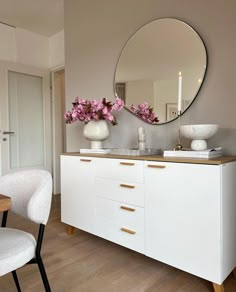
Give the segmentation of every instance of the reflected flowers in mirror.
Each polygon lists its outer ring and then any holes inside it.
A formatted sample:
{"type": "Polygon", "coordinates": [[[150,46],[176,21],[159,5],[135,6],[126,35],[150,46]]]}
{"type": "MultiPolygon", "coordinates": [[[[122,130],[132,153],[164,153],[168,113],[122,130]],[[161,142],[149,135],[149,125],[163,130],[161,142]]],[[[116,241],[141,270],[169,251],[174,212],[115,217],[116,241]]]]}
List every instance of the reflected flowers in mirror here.
{"type": "Polygon", "coordinates": [[[135,106],[136,105],[131,105],[130,110],[136,115],[145,121],[152,124],[156,124],[160,121],[154,112],[152,107],[146,102],[143,103],[139,104],[135,106]]]}
{"type": "Polygon", "coordinates": [[[118,124],[115,116],[114,115],[115,112],[119,112],[124,106],[124,102],[120,98],[116,98],[114,102],[108,101],[105,97],[100,100],[89,100],[76,97],[74,102],[72,104],[73,106],[71,111],[67,111],[64,115],[66,122],[70,124],[75,122],[77,121],[81,121],[87,123],[92,120],[105,120],[109,122],[113,125],[117,125],[118,124]]]}

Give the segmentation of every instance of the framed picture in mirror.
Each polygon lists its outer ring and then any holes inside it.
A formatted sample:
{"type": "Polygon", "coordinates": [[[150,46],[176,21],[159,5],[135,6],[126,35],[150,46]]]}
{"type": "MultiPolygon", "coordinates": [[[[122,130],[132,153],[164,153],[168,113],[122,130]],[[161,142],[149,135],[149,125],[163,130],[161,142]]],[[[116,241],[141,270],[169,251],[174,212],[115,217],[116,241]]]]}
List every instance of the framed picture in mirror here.
{"type": "Polygon", "coordinates": [[[177,103],[166,103],[166,120],[168,121],[174,119],[178,116],[178,112],[177,103]]]}

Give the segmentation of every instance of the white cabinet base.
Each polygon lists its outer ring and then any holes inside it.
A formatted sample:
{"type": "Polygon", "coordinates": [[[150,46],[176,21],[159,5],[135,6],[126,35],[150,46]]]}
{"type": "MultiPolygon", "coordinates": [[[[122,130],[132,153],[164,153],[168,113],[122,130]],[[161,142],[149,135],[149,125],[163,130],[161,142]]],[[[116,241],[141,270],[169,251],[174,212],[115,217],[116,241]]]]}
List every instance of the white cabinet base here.
{"type": "Polygon", "coordinates": [[[223,292],[223,281],[236,266],[236,161],[216,165],[204,164],[167,162],[163,161],[149,161],[77,156],[64,155],[61,160],[62,202],[62,221],[68,224],[144,254],[150,257],[205,279],[214,283],[215,292],[223,292]]]}

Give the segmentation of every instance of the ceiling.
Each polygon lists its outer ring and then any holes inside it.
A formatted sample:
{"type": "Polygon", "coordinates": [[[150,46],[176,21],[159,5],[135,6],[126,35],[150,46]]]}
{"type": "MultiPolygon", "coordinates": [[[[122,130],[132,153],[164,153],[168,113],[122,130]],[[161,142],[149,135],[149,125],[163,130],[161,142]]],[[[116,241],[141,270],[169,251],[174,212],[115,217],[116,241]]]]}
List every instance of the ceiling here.
{"type": "Polygon", "coordinates": [[[11,25],[16,27],[21,28],[49,37],[60,31],[64,29],[64,0],[0,0],[0,22],[11,25]]]}

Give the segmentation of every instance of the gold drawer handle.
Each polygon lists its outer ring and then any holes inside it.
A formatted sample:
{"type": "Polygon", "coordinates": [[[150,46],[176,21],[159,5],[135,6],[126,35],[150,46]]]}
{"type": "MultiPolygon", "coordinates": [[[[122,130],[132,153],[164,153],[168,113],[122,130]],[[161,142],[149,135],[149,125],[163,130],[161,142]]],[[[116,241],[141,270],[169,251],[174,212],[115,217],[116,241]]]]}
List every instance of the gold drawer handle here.
{"type": "Polygon", "coordinates": [[[125,228],[121,228],[120,230],[122,231],[133,235],[137,233],[136,232],[132,230],[125,228]]]}
{"type": "Polygon", "coordinates": [[[132,185],[123,184],[120,184],[120,187],[128,188],[133,189],[136,187],[132,185]]]}
{"type": "Polygon", "coordinates": [[[89,159],[80,159],[81,162],[91,162],[93,160],[89,159]]]}
{"type": "Polygon", "coordinates": [[[120,206],[121,209],[133,212],[135,211],[135,209],[130,207],[124,206],[120,206]]]}
{"type": "Polygon", "coordinates": [[[167,167],[163,165],[162,165],[148,165],[149,168],[157,168],[162,169],[167,167]]]}
{"type": "Polygon", "coordinates": [[[120,165],[133,166],[136,164],[134,163],[124,162],[120,162],[120,165]]]}

